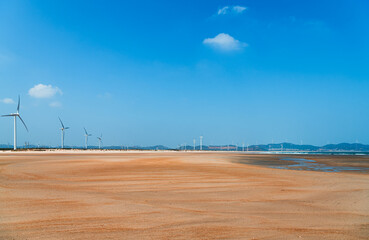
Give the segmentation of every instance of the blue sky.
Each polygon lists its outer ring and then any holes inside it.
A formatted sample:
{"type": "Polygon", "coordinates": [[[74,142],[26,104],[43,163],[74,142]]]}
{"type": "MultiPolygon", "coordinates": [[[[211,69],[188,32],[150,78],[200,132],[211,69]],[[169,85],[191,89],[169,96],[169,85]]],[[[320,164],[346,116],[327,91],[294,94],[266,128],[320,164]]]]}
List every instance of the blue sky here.
{"type": "MultiPolygon", "coordinates": [[[[105,145],[147,145],[162,144],[172,146],[185,143],[192,144],[192,139],[204,134],[204,144],[291,142],[322,145],[327,143],[356,142],[369,143],[369,14],[369,2],[365,0],[317,1],[267,0],[230,1],[36,1],[5,0],[0,2],[0,113],[5,114],[15,111],[17,94],[22,95],[21,113],[30,130],[28,134],[19,124],[19,143],[26,141],[36,144],[60,145],[59,115],[70,128],[66,135],[66,145],[84,145],[83,126],[94,135],[90,140],[90,144],[97,144],[96,136],[103,134],[105,145]]],[[[0,143],[12,142],[12,121],[3,117],[0,121],[0,143]]]]}

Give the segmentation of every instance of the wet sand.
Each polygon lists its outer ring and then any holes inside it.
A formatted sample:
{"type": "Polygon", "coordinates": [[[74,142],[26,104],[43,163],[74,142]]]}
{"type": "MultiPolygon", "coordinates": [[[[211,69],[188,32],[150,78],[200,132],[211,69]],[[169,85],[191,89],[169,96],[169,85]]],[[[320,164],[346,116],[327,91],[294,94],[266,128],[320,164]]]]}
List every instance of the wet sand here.
{"type": "MultiPolygon", "coordinates": [[[[369,174],[365,172],[329,172],[275,169],[260,165],[241,164],[242,161],[271,161],[276,155],[244,155],[237,153],[146,152],[106,153],[89,152],[72,153],[52,152],[10,153],[0,152],[0,239],[369,239],[369,174]]],[[[305,155],[301,158],[315,157],[314,161],[349,166],[353,165],[367,167],[367,158],[334,156],[317,157],[305,155]]]]}
{"type": "Polygon", "coordinates": [[[305,154],[246,154],[238,153],[231,156],[234,162],[255,165],[263,166],[282,169],[303,170],[334,172],[341,172],[364,173],[369,174],[369,155],[333,155],[305,154]]]}

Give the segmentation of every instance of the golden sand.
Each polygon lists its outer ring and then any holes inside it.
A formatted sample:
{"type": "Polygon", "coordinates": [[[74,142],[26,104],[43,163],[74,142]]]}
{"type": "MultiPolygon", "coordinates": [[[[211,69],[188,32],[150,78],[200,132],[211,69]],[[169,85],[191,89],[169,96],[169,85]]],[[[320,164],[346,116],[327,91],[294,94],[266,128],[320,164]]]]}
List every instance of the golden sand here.
{"type": "Polygon", "coordinates": [[[240,164],[233,161],[240,155],[235,153],[131,152],[124,153],[70,152],[32,152],[4,153],[0,154],[0,239],[369,239],[369,173],[333,173],[271,169],[266,167],[240,164]]]}

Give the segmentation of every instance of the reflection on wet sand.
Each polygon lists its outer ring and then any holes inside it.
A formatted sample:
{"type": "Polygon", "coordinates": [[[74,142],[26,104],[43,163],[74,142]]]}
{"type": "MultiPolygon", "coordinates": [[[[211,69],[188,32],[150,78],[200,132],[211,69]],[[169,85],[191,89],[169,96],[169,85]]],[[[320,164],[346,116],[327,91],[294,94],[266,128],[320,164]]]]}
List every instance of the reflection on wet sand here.
{"type": "Polygon", "coordinates": [[[320,163],[317,163],[316,161],[308,159],[300,158],[285,158],[279,160],[282,161],[294,162],[295,163],[284,165],[285,164],[278,166],[270,166],[273,168],[281,169],[302,170],[330,172],[355,171],[364,172],[368,170],[369,170],[368,168],[349,167],[343,166],[328,166],[324,164],[320,163]]]}
{"type": "Polygon", "coordinates": [[[254,165],[262,166],[277,169],[302,170],[312,171],[331,172],[346,172],[369,173],[369,155],[350,155],[352,156],[344,155],[304,155],[302,158],[298,155],[289,154],[279,155],[270,154],[272,155],[262,154],[241,154],[234,158],[235,162],[254,165]]]}

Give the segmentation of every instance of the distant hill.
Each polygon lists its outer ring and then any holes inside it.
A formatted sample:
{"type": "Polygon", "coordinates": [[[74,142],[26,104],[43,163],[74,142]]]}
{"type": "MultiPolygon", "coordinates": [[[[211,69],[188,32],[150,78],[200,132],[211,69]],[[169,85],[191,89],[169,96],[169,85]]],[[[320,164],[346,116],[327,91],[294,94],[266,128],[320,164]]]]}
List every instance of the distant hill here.
{"type": "MultiPolygon", "coordinates": [[[[217,151],[240,151],[244,150],[253,151],[299,151],[318,152],[351,151],[365,152],[369,152],[369,145],[362,144],[358,143],[348,143],[330,144],[322,146],[306,145],[299,145],[291,143],[275,143],[271,144],[264,144],[245,146],[244,147],[235,145],[203,145],[202,148],[204,150],[217,151]]],[[[184,145],[173,148],[168,147],[163,145],[156,145],[152,146],[104,146],[103,149],[130,150],[194,150],[193,146],[188,145],[184,146],[184,145]]],[[[48,146],[42,145],[38,146],[34,145],[29,145],[28,148],[35,149],[40,148],[44,149],[55,148],[59,148],[59,146],[48,146]]],[[[12,149],[12,145],[4,144],[0,144],[0,149],[12,149]]],[[[66,146],[65,149],[84,149],[84,147],[78,146],[66,146]]],[[[98,149],[98,146],[89,146],[88,149],[98,149]]],[[[18,146],[19,150],[25,148],[23,144],[23,146],[18,146]]],[[[200,147],[196,145],[196,150],[200,150],[200,147]]]]}
{"type": "Polygon", "coordinates": [[[369,151],[369,145],[367,145],[356,143],[341,143],[339,144],[329,144],[324,146],[319,150],[334,151],[369,151]]]}

